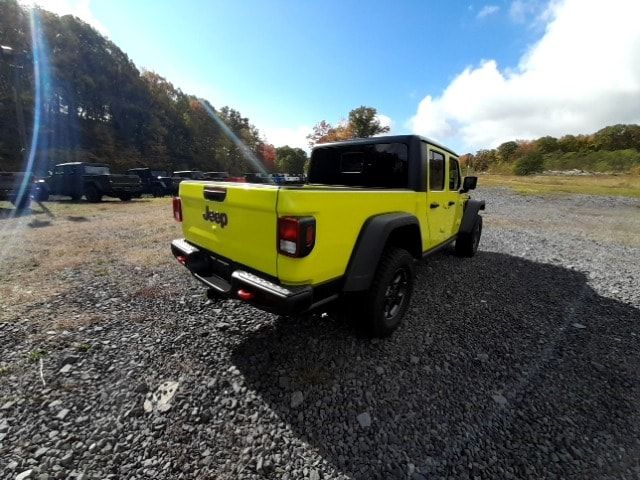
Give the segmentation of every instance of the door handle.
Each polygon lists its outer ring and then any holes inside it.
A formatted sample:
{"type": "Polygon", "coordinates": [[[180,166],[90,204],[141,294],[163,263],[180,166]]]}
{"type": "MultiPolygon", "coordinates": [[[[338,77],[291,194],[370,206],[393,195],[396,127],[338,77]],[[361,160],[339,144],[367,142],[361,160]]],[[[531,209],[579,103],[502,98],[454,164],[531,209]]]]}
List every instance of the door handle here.
{"type": "Polygon", "coordinates": [[[448,206],[452,206],[455,205],[455,201],[449,201],[448,204],[448,206]]]}
{"type": "Polygon", "coordinates": [[[430,204],[430,208],[433,209],[437,208],[441,205],[440,204],[435,202],[430,204]]]}

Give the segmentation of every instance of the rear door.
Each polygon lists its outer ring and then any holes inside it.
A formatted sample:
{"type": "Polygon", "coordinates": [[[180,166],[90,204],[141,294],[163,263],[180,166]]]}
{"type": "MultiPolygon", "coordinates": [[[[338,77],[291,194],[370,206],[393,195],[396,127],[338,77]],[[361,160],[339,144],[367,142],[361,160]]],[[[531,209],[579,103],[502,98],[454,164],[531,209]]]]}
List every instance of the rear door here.
{"type": "Polygon", "coordinates": [[[447,207],[453,216],[453,220],[451,224],[450,236],[457,234],[461,221],[463,209],[463,200],[459,191],[461,187],[461,177],[458,158],[450,155],[448,156],[447,177],[447,189],[448,193],[447,198],[447,207]]]}
{"type": "Polygon", "coordinates": [[[428,174],[427,183],[427,212],[430,238],[429,248],[439,245],[451,237],[455,218],[455,206],[448,188],[447,180],[448,176],[447,153],[429,144],[427,170],[428,174]]]}
{"type": "Polygon", "coordinates": [[[63,194],[64,174],[64,169],[62,165],[55,166],[51,176],[49,180],[48,180],[50,188],[50,193],[59,195],[63,194]]]}
{"type": "Polygon", "coordinates": [[[222,182],[208,182],[182,181],[179,188],[183,214],[183,232],[186,240],[217,255],[259,271],[277,277],[277,258],[276,233],[277,219],[276,210],[278,187],[274,185],[251,185],[222,182]]]}
{"type": "Polygon", "coordinates": [[[63,174],[60,178],[61,184],[60,189],[62,195],[72,196],[81,196],[83,192],[82,177],[82,173],[84,169],[84,165],[73,164],[68,165],[63,165],[63,174]]]}

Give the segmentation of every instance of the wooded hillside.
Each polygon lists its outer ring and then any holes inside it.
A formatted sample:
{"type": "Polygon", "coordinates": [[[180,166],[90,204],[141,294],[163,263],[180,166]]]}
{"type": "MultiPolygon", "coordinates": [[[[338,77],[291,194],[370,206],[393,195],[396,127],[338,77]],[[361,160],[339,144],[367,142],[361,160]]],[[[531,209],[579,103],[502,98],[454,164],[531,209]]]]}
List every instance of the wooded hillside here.
{"type": "MultiPolygon", "coordinates": [[[[33,132],[36,86],[40,87],[41,100],[37,114],[40,118],[35,161],[36,171],[47,171],[53,164],[67,161],[104,161],[119,169],[141,166],[151,166],[156,169],[176,170],[190,168],[211,171],[228,171],[235,174],[257,170],[245,160],[235,144],[210,117],[198,99],[185,93],[154,72],[139,71],[125,53],[87,24],[72,16],[60,16],[38,9],[32,14],[18,5],[15,0],[3,0],[0,4],[0,44],[13,47],[12,59],[4,56],[0,61],[0,170],[23,169],[22,143],[13,90],[18,84],[25,127],[26,145],[30,144],[33,132]],[[38,76],[34,75],[34,57],[38,66],[38,76]]],[[[207,104],[241,141],[272,170],[276,151],[261,140],[258,130],[237,111],[229,107],[216,108],[207,104]]]]}

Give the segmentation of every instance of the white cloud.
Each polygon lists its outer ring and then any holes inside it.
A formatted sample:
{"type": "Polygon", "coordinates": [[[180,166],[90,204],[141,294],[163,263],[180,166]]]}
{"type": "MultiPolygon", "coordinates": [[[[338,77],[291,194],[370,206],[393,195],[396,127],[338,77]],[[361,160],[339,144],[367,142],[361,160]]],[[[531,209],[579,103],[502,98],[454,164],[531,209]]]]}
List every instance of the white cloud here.
{"type": "Polygon", "coordinates": [[[550,19],[543,14],[550,10],[545,6],[548,5],[541,0],[513,0],[510,5],[509,10],[509,18],[516,23],[524,23],[531,22],[535,23],[540,20],[548,20],[550,19]]]}
{"type": "Polygon", "coordinates": [[[471,149],[493,147],[507,140],[573,133],[589,133],[610,124],[640,122],[640,36],[637,20],[640,16],[640,3],[636,0],[611,0],[607,2],[591,0],[551,1],[545,16],[548,20],[544,36],[523,55],[516,69],[500,70],[495,60],[485,60],[475,67],[467,67],[444,90],[440,96],[426,96],[419,104],[415,116],[409,121],[412,131],[444,141],[456,141],[471,149]]]}
{"type": "MultiPolygon", "coordinates": [[[[384,127],[387,126],[392,130],[394,125],[392,120],[389,116],[382,114],[378,113],[375,118],[379,121],[380,125],[384,127]]],[[[389,135],[387,134],[389,133],[385,134],[383,135],[389,135]]]]}
{"type": "Polygon", "coordinates": [[[79,18],[92,26],[99,32],[104,35],[109,35],[108,29],[96,18],[91,10],[91,0],[22,0],[20,3],[27,6],[32,6],[37,5],[43,9],[61,16],[70,14],[79,18]]]}
{"type": "Polygon", "coordinates": [[[309,150],[308,140],[305,137],[312,132],[312,128],[307,126],[299,126],[297,127],[258,127],[261,132],[265,135],[267,141],[277,147],[287,145],[296,148],[301,148],[305,150],[309,150]]]}
{"type": "Polygon", "coordinates": [[[484,5],[478,13],[477,16],[478,19],[482,19],[486,17],[497,13],[500,9],[500,7],[496,5],[484,5]]]}

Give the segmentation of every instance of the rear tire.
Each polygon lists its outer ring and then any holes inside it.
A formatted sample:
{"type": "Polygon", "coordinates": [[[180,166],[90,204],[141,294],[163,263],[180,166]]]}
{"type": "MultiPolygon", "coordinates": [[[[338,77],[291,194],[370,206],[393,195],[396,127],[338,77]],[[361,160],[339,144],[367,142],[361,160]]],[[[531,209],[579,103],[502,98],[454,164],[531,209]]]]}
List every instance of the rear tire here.
{"type": "Polygon", "coordinates": [[[102,199],[102,195],[97,188],[93,185],[88,185],[85,189],[85,196],[87,200],[88,201],[94,203],[100,202],[102,199]]]}
{"type": "Polygon", "coordinates": [[[455,247],[455,251],[458,256],[465,257],[473,257],[477,251],[481,237],[483,221],[482,216],[478,215],[471,233],[460,233],[456,240],[455,247]]]}
{"type": "Polygon", "coordinates": [[[351,303],[348,308],[358,315],[363,322],[368,333],[375,337],[386,337],[399,327],[410,303],[414,279],[414,259],[406,250],[392,247],[386,249],[381,258],[372,283],[369,289],[358,299],[357,304],[351,303]]]}

